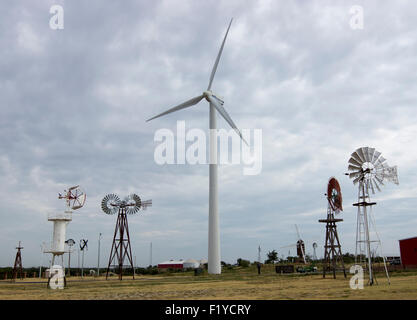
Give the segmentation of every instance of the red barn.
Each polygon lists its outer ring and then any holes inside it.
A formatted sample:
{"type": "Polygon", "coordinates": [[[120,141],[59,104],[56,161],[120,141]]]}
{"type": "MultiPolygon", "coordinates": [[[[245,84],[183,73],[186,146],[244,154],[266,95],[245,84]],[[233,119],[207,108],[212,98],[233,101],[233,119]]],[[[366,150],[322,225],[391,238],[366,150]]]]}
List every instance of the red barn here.
{"type": "Polygon", "coordinates": [[[402,265],[406,268],[417,268],[417,237],[413,237],[415,238],[411,238],[400,240],[399,240],[401,259],[402,265]]]}
{"type": "Polygon", "coordinates": [[[169,260],[171,261],[166,261],[158,264],[158,269],[183,269],[183,260],[176,261],[174,260],[169,260]]]}

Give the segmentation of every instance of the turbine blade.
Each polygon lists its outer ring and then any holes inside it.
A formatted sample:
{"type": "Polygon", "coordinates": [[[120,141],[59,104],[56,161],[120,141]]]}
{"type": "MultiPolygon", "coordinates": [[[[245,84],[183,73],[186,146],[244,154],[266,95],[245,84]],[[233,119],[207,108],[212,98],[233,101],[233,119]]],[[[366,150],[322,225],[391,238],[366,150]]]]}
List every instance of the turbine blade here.
{"type": "Polygon", "coordinates": [[[381,156],[381,158],[380,156],[377,162],[377,165],[382,165],[383,167],[383,165],[386,160],[385,158],[381,156]]]}
{"type": "Polygon", "coordinates": [[[363,152],[362,148],[358,148],[356,151],[356,152],[361,160],[362,160],[362,164],[363,163],[367,162],[363,153],[363,152]]]}
{"type": "Polygon", "coordinates": [[[349,163],[355,166],[358,166],[360,169],[362,166],[362,164],[354,158],[352,156],[349,160],[349,163]]]}
{"type": "Polygon", "coordinates": [[[373,157],[375,152],[375,148],[368,148],[368,154],[369,162],[373,163],[372,160],[373,162],[373,157]]]}
{"type": "Polygon", "coordinates": [[[227,30],[222,43],[214,65],[212,70],[207,91],[211,89],[212,84],[217,68],[219,62],[224,46],[229,30],[233,20],[233,17],[230,22],[227,30]]]}
{"type": "Polygon", "coordinates": [[[240,131],[235,124],[224,108],[224,107],[220,105],[220,104],[213,96],[209,95],[207,97],[212,104],[213,104],[216,109],[221,115],[236,132],[244,142],[245,142],[247,146],[248,144],[244,138],[243,137],[240,131]]]}
{"type": "Polygon", "coordinates": [[[349,178],[356,178],[360,176],[361,176],[361,172],[360,171],[356,171],[358,172],[349,173],[349,178]]]}
{"type": "Polygon", "coordinates": [[[360,167],[353,165],[349,165],[348,168],[348,170],[355,171],[357,171],[361,169],[360,167]]]}
{"type": "Polygon", "coordinates": [[[362,147],[362,152],[366,161],[366,162],[370,162],[369,155],[369,147],[362,147]]]}
{"type": "Polygon", "coordinates": [[[362,165],[364,162],[359,156],[357,152],[358,150],[354,152],[351,155],[351,157],[355,160],[362,166],[362,165]]]}
{"type": "Polygon", "coordinates": [[[372,164],[376,164],[375,163],[381,154],[381,153],[375,150],[374,155],[372,160],[372,164]]]}
{"type": "Polygon", "coordinates": [[[186,108],[194,105],[201,101],[203,99],[204,95],[200,95],[200,96],[193,98],[185,102],[166,111],[162,113],[147,120],[146,121],[146,122],[150,121],[154,119],[170,113],[186,108]]]}

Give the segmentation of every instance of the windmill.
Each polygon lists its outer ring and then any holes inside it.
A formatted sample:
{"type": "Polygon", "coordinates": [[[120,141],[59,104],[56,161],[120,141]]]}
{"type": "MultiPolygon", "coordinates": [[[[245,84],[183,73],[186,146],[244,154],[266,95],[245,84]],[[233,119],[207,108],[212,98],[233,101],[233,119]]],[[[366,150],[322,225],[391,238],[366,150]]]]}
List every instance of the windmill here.
{"type": "Polygon", "coordinates": [[[19,244],[17,248],[16,246],[17,251],[16,255],[15,260],[13,271],[13,279],[14,281],[17,277],[18,273],[20,273],[20,277],[22,281],[23,277],[23,269],[22,264],[21,249],[23,249],[22,245],[21,247],[21,243],[19,240],[19,244]]]}
{"type": "Polygon", "coordinates": [[[202,99],[206,99],[209,103],[210,107],[209,130],[210,128],[210,154],[209,177],[209,223],[208,262],[208,272],[211,274],[221,274],[220,247],[219,217],[218,208],[218,198],[217,145],[217,137],[216,110],[236,132],[245,143],[247,144],[239,130],[223,106],[224,101],[211,91],[212,84],[224,46],[233,18],[230,22],[214,64],[210,77],[207,89],[199,96],[193,98],[168,110],[147,120],[148,121],[182,109],[190,107],[199,103],[202,99]]]}
{"type": "Polygon", "coordinates": [[[336,223],[344,220],[334,216],[339,214],[343,211],[342,202],[342,195],[340,186],[336,178],[332,177],[328,181],[326,197],[328,202],[327,211],[327,218],[318,220],[321,223],[326,223],[326,238],[324,247],[323,272],[323,277],[324,279],[327,270],[333,270],[333,277],[336,278],[336,270],[338,262],[341,263],[345,279],[346,277],[346,271],[344,265],[340,242],[338,236],[336,223]]]}
{"type": "Polygon", "coordinates": [[[152,200],[141,201],[141,198],[135,194],[128,195],[122,202],[116,194],[108,194],[103,199],[101,205],[103,211],[107,214],[112,215],[118,212],[118,214],[109,261],[106,274],[106,278],[107,280],[112,261],[117,260],[117,266],[119,270],[119,279],[122,280],[122,276],[124,259],[127,258],[133,270],[134,270],[128,225],[127,215],[136,213],[141,209],[146,210],[147,207],[152,206],[152,200]]]}
{"type": "Polygon", "coordinates": [[[84,256],[85,250],[88,250],[88,240],[84,239],[81,239],[79,245],[81,253],[82,251],[82,255],[81,272],[81,276],[83,279],[83,274],[84,260],[84,256]]]}
{"type": "MultiPolygon", "coordinates": [[[[297,236],[297,240],[295,244],[293,244],[285,246],[280,247],[280,249],[289,248],[296,248],[297,255],[299,259],[303,259],[305,265],[306,264],[307,264],[305,256],[305,246],[304,242],[301,238],[297,225],[295,225],[297,236]]],[[[290,256],[291,252],[292,251],[288,251],[288,256],[290,256]]]]}
{"type": "MultiPolygon", "coordinates": [[[[77,185],[64,191],[64,195],[59,193],[58,199],[65,199],[66,205],[66,209],[63,214],[55,214],[48,216],[48,221],[52,221],[54,223],[53,240],[51,247],[44,252],[48,253],[52,253],[51,267],[54,266],[56,270],[58,267],[63,268],[64,263],[63,259],[63,255],[65,252],[65,246],[66,228],[69,222],[72,221],[72,214],[73,210],[77,210],[84,206],[86,199],[86,195],[84,191],[77,185]],[[61,256],[62,262],[62,266],[55,266],[55,259],[57,256],[61,256]]],[[[48,281],[48,287],[49,285],[49,281],[52,274],[51,272],[48,281]]],[[[64,280],[66,284],[66,280],[64,279],[64,280]]]]}
{"type": "Polygon", "coordinates": [[[296,230],[298,238],[297,243],[297,253],[298,257],[303,259],[305,265],[306,263],[307,265],[305,254],[305,246],[304,242],[301,238],[297,225],[295,225],[296,230]]]}
{"type": "Polygon", "coordinates": [[[70,276],[70,260],[71,256],[72,248],[75,244],[75,241],[72,239],[68,239],[68,240],[64,242],[67,244],[68,248],[68,276],[70,276]]]}
{"type": "MultiPolygon", "coordinates": [[[[358,186],[358,202],[352,205],[358,207],[357,216],[356,249],[355,252],[355,263],[364,263],[364,257],[367,256],[367,267],[369,275],[369,284],[373,285],[375,279],[373,274],[372,261],[371,242],[376,242],[381,248],[381,242],[373,222],[374,229],[377,240],[372,241],[370,238],[369,226],[373,216],[368,214],[372,212],[372,207],[377,202],[371,202],[370,197],[370,191],[375,195],[375,189],[381,191],[380,185],[384,185],[384,181],[392,182],[398,185],[397,166],[389,167],[385,158],[375,148],[365,147],[361,147],[351,154],[351,157],[348,162],[349,178],[353,179],[353,184],[358,186]]],[[[383,260],[388,283],[390,281],[384,255],[383,260]]]]}

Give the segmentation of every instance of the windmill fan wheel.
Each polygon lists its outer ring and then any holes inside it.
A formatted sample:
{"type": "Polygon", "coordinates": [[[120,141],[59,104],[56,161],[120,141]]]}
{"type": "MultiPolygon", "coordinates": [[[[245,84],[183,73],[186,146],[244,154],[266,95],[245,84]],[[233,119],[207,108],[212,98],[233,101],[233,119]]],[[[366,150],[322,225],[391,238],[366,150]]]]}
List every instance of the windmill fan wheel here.
{"type": "Polygon", "coordinates": [[[134,194],[132,194],[127,197],[126,197],[125,201],[127,206],[127,208],[126,212],[129,214],[133,214],[137,213],[140,209],[142,205],[141,199],[138,195],[134,194]]]}
{"type": "Polygon", "coordinates": [[[327,194],[327,198],[332,209],[337,213],[341,211],[343,211],[342,202],[342,198],[341,189],[339,184],[336,178],[332,178],[331,177],[328,183],[327,194]]]}
{"type": "Polygon", "coordinates": [[[101,207],[103,211],[107,214],[111,215],[116,213],[117,212],[119,208],[118,207],[120,204],[120,199],[117,195],[113,194],[107,194],[103,199],[101,203],[101,207]]]}

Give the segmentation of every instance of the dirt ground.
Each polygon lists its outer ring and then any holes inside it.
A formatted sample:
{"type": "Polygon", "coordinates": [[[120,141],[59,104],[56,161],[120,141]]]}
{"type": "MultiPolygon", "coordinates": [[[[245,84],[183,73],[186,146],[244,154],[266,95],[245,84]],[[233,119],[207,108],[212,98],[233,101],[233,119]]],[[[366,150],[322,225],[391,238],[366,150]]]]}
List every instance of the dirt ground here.
{"type": "Polygon", "coordinates": [[[351,290],[349,283],[351,275],[347,274],[346,280],[340,273],[335,280],[330,276],[324,279],[321,274],[305,275],[301,274],[293,275],[281,275],[271,272],[259,275],[254,272],[249,273],[226,273],[216,276],[204,274],[195,277],[192,273],[181,274],[146,276],[136,276],[135,280],[130,277],[125,277],[122,282],[116,279],[106,280],[102,278],[87,277],[83,279],[72,277],[67,279],[67,287],[62,290],[47,289],[46,280],[32,279],[18,280],[14,283],[7,281],[0,281],[0,300],[33,299],[86,300],[119,299],[124,300],[165,299],[243,299],[266,300],[287,299],[311,299],[315,300],[338,299],[393,299],[408,299],[417,300],[417,272],[392,274],[390,286],[383,274],[377,276],[378,285],[368,286],[365,280],[365,286],[363,290],[351,290]]]}

